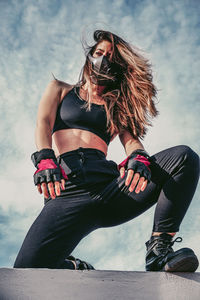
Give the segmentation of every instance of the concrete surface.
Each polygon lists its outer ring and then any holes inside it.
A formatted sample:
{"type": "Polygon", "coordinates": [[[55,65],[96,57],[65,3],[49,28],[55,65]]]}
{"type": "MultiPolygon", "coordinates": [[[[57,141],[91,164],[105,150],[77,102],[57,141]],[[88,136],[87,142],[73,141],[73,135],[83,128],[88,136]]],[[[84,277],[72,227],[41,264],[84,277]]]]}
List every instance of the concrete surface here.
{"type": "Polygon", "coordinates": [[[200,300],[200,273],[176,273],[154,272],[110,271],[99,271],[93,270],[87,271],[83,271],[48,269],[16,269],[0,268],[0,299],[3,300],[41,300],[51,299],[58,300],[63,299],[72,300],[80,299],[83,300],[121,300],[132,299],[139,300],[143,299],[156,300],[200,300]]]}

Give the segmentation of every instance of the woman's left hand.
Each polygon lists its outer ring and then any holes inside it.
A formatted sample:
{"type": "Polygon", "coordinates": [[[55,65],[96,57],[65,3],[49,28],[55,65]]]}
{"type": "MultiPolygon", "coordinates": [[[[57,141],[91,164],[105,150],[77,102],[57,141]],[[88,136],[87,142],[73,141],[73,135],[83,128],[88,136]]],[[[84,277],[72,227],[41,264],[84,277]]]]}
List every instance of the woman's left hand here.
{"type": "MultiPolygon", "coordinates": [[[[134,191],[135,187],[136,187],[135,193],[141,193],[139,192],[144,191],[148,183],[148,180],[141,176],[140,175],[140,174],[136,172],[135,173],[133,169],[129,169],[127,173],[127,175],[125,183],[126,186],[129,186],[129,190],[130,192],[134,191]]],[[[120,170],[120,175],[122,179],[125,175],[125,167],[121,167],[120,170]]]]}
{"type": "Polygon", "coordinates": [[[125,160],[118,165],[118,168],[120,172],[121,177],[122,179],[125,175],[126,169],[127,171],[127,175],[125,183],[126,186],[129,186],[129,191],[132,192],[135,190],[136,193],[138,193],[145,190],[146,187],[151,178],[151,171],[149,167],[150,163],[148,159],[148,154],[143,150],[136,150],[131,153],[125,160]]]}

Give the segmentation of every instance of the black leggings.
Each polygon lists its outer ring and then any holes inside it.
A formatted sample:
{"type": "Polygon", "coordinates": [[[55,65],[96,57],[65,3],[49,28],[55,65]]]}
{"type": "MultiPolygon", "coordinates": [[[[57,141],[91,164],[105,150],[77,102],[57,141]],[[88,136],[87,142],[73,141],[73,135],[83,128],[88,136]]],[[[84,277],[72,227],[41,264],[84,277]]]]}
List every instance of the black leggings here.
{"type": "Polygon", "coordinates": [[[176,146],[157,153],[150,158],[152,178],[144,191],[137,194],[128,190],[124,183],[126,176],[122,179],[119,174],[116,163],[111,160],[107,160],[103,152],[95,149],[87,148],[81,148],[62,154],[59,158],[59,162],[67,173],[71,170],[72,172],[68,175],[69,179],[66,182],[66,188],[56,200],[47,199],[43,209],[30,228],[19,252],[14,265],[15,268],[64,268],[64,260],[84,237],[97,228],[108,227],[118,225],[134,218],[144,212],[157,202],[155,213],[153,228],[153,232],[177,232],[194,194],[199,178],[199,157],[192,149],[187,146],[176,146]]]}

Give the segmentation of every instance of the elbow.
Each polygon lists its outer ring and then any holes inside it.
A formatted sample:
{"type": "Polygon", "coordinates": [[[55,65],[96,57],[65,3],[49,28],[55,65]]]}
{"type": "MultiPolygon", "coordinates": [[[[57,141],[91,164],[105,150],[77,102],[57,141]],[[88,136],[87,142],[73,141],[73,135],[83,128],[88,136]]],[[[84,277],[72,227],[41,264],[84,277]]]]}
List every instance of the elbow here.
{"type": "Polygon", "coordinates": [[[41,132],[43,134],[51,135],[52,133],[52,127],[49,120],[48,119],[44,120],[44,119],[42,120],[37,120],[36,125],[36,130],[35,128],[36,136],[40,135],[38,136],[40,136],[41,132]]]}
{"type": "Polygon", "coordinates": [[[43,118],[41,119],[37,119],[36,125],[36,129],[46,127],[50,127],[50,120],[47,118],[43,118]]]}

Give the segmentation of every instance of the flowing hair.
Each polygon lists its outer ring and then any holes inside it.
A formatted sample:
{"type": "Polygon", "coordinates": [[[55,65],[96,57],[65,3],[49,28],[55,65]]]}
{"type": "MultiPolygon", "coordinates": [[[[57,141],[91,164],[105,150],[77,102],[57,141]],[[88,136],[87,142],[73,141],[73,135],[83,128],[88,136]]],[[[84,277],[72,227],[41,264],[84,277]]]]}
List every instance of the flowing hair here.
{"type": "MultiPolygon", "coordinates": [[[[156,88],[152,81],[151,65],[148,60],[136,51],[136,47],[132,46],[121,38],[111,32],[100,30],[96,30],[93,36],[96,43],[92,46],[84,47],[86,55],[86,60],[81,72],[79,82],[77,85],[81,86],[85,84],[87,80],[91,80],[91,73],[94,72],[87,54],[93,54],[98,44],[104,40],[111,42],[112,46],[112,53],[111,57],[112,63],[118,66],[118,73],[117,80],[107,86],[106,87],[101,96],[104,101],[104,105],[107,117],[107,131],[112,135],[123,132],[123,130],[128,130],[133,137],[143,139],[147,131],[147,126],[152,126],[150,119],[158,115],[154,102],[157,92],[156,88]]],[[[90,111],[91,104],[90,100],[85,104],[90,111]]],[[[108,76],[99,74],[104,77],[108,76]]]]}

